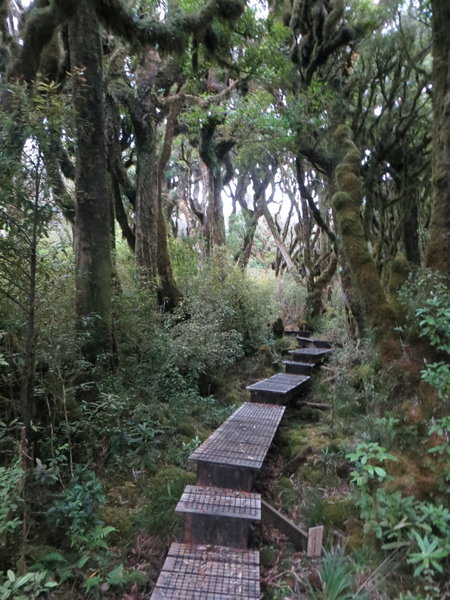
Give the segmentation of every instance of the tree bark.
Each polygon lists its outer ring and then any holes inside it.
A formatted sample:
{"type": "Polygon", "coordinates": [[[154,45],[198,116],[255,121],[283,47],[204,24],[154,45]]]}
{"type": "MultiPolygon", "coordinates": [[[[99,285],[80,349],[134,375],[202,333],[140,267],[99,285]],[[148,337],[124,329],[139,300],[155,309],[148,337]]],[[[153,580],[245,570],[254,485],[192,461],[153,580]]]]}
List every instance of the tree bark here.
{"type": "Polygon", "coordinates": [[[387,364],[401,356],[401,349],[399,340],[394,330],[397,323],[396,314],[386,298],[376,266],[369,251],[360,214],[360,210],[362,195],[362,188],[360,176],[360,154],[353,142],[349,139],[347,129],[341,125],[336,132],[336,137],[338,148],[343,156],[342,161],[336,169],[336,177],[339,191],[334,195],[333,203],[336,214],[338,228],[346,258],[350,266],[353,281],[361,299],[368,325],[374,334],[377,347],[383,364],[387,364]]]}
{"type": "Polygon", "coordinates": [[[110,197],[107,172],[102,72],[102,53],[101,38],[96,16],[91,3],[87,0],[79,2],[79,9],[69,25],[71,64],[74,73],[73,82],[73,94],[76,113],[77,149],[76,158],[76,211],[74,240],[76,260],[76,314],[78,327],[83,336],[82,346],[85,357],[93,362],[100,353],[111,353],[112,346],[111,290],[112,284],[110,197]]]}
{"type": "Polygon", "coordinates": [[[431,0],[433,15],[432,20],[433,30],[432,35],[433,57],[433,133],[432,176],[433,194],[434,198],[431,221],[429,231],[429,240],[426,251],[426,266],[450,276],[450,3],[446,0],[431,0]]]}
{"type": "Polygon", "coordinates": [[[208,252],[214,248],[225,244],[225,224],[223,212],[223,205],[221,196],[222,188],[224,183],[222,171],[222,164],[228,152],[235,143],[230,140],[224,140],[217,142],[215,139],[216,130],[219,123],[217,117],[209,117],[201,129],[201,141],[199,151],[200,156],[207,169],[207,177],[205,178],[207,203],[204,225],[204,233],[208,252]]]}

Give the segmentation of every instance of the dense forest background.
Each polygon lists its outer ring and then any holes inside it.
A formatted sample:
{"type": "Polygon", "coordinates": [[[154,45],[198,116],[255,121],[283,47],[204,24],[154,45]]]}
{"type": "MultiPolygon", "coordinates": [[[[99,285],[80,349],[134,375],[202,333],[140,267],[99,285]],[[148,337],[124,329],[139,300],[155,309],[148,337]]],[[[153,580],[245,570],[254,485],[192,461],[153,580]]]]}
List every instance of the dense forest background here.
{"type": "Polygon", "coordinates": [[[450,548],[449,480],[450,298],[450,6],[447,0],[279,0],[246,4],[241,0],[33,0],[0,0],[0,599],[75,598],[144,599],[155,582],[167,544],[180,528],[172,510],[185,484],[193,479],[186,465],[188,454],[247,397],[244,386],[271,373],[291,342],[282,329],[307,329],[334,341],[335,353],[310,392],[313,401],[330,405],[328,412],[307,408],[294,412],[278,441],[269,494],[283,511],[308,525],[325,524],[327,551],[321,561],[308,561],[270,531],[261,533],[264,598],[357,598],[438,599],[447,597],[450,548]]]}

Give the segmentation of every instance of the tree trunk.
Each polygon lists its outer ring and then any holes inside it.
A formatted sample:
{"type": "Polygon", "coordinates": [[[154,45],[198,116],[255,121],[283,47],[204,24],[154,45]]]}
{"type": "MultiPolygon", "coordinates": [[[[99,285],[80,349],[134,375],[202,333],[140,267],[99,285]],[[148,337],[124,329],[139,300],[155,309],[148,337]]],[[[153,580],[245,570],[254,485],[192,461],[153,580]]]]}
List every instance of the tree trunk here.
{"type": "Polygon", "coordinates": [[[201,129],[200,136],[200,141],[199,154],[207,169],[207,177],[205,178],[206,196],[207,200],[206,205],[206,211],[204,225],[204,233],[208,252],[214,248],[225,244],[225,224],[223,212],[223,205],[221,195],[224,179],[222,173],[222,164],[225,160],[227,154],[234,144],[233,140],[223,140],[216,142],[215,137],[216,131],[220,121],[215,117],[209,117],[201,129]]]}
{"type": "Polygon", "coordinates": [[[431,0],[433,15],[432,19],[433,25],[432,41],[433,49],[433,150],[432,159],[433,191],[434,200],[429,231],[429,240],[426,251],[426,266],[450,276],[450,3],[446,0],[431,0]]]}
{"type": "Polygon", "coordinates": [[[353,281],[361,299],[368,325],[375,335],[375,341],[383,364],[388,364],[402,355],[399,339],[393,328],[397,325],[395,312],[390,305],[384,292],[375,264],[369,251],[367,241],[365,237],[360,211],[362,195],[362,187],[360,177],[360,155],[356,147],[349,137],[345,127],[340,125],[336,133],[338,148],[342,153],[343,159],[336,169],[336,176],[339,191],[334,195],[333,204],[336,212],[337,224],[345,254],[351,270],[353,281]]]}
{"type": "Polygon", "coordinates": [[[208,251],[225,244],[225,223],[223,211],[223,205],[221,196],[222,186],[222,177],[220,164],[219,166],[206,165],[207,172],[206,183],[206,211],[204,225],[204,232],[208,251]]]}
{"type": "Polygon", "coordinates": [[[83,334],[83,353],[88,360],[94,361],[99,353],[111,353],[112,346],[111,290],[112,284],[110,209],[110,192],[108,184],[105,136],[102,70],[102,44],[97,19],[92,2],[82,0],[69,28],[71,63],[73,73],[73,94],[76,113],[77,146],[76,163],[76,208],[75,229],[76,281],[76,312],[78,328],[83,334]]]}
{"type": "Polygon", "coordinates": [[[137,164],[136,173],[137,184],[136,197],[136,226],[135,230],[136,244],[135,248],[136,263],[143,277],[149,281],[156,282],[157,275],[158,245],[158,221],[159,217],[158,194],[158,176],[156,142],[156,124],[154,118],[145,112],[138,121],[135,114],[133,120],[136,145],[136,160],[137,164]]]}
{"type": "Polygon", "coordinates": [[[166,310],[172,311],[179,303],[181,299],[181,293],[178,288],[174,279],[169,250],[166,220],[163,207],[163,199],[162,186],[164,170],[170,158],[177,119],[182,107],[181,100],[170,105],[167,117],[164,141],[158,164],[158,228],[157,253],[158,263],[159,285],[158,293],[160,305],[166,310]]]}

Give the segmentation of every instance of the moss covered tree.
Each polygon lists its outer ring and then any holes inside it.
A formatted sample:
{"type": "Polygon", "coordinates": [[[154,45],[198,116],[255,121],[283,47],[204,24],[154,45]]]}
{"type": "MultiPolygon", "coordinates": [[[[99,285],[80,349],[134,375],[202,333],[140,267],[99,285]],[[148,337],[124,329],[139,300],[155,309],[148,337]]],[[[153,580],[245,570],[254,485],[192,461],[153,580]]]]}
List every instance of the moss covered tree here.
{"type": "Polygon", "coordinates": [[[76,162],[76,210],[74,243],[76,260],[76,307],[77,325],[82,334],[84,353],[89,360],[94,361],[99,353],[112,353],[112,324],[111,301],[112,270],[111,253],[111,198],[107,171],[102,69],[102,46],[100,30],[94,7],[91,2],[83,0],[69,25],[69,38],[71,65],[73,72],[73,95],[76,114],[77,145],[76,162]]]}
{"type": "Polygon", "coordinates": [[[433,170],[432,174],[433,190],[433,206],[426,260],[427,266],[450,276],[450,4],[444,0],[432,0],[433,46],[433,151],[432,160],[433,170]]]}
{"type": "Polygon", "coordinates": [[[341,153],[342,158],[336,170],[336,178],[339,191],[333,196],[333,201],[338,227],[346,258],[350,266],[352,276],[363,304],[367,322],[375,336],[375,341],[380,353],[381,360],[386,365],[401,356],[401,350],[398,336],[394,328],[398,325],[397,317],[384,292],[376,266],[369,251],[361,219],[362,185],[360,170],[361,157],[359,151],[349,137],[348,131],[344,126],[340,126],[336,132],[337,146],[341,153]]]}

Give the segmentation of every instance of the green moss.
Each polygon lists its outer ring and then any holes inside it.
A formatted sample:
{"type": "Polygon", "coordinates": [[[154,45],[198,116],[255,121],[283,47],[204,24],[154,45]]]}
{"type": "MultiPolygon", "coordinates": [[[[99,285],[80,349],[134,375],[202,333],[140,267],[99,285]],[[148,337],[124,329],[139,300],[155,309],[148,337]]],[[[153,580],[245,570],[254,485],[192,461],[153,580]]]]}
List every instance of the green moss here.
{"type": "Polygon", "coordinates": [[[344,192],[337,192],[333,197],[333,205],[336,211],[341,212],[345,210],[351,205],[352,201],[351,197],[346,193],[344,192]]]}
{"type": "Polygon", "coordinates": [[[343,496],[330,496],[323,500],[323,511],[324,525],[344,530],[346,529],[346,523],[355,512],[354,502],[350,498],[343,496]]]}
{"type": "Polygon", "coordinates": [[[302,406],[299,412],[299,418],[303,421],[313,422],[315,423],[320,421],[322,416],[321,411],[312,407],[308,406],[302,406]]]}
{"type": "Polygon", "coordinates": [[[145,494],[147,498],[147,502],[145,507],[137,518],[138,523],[147,530],[150,535],[157,535],[161,537],[170,537],[181,525],[181,519],[174,513],[174,509],[186,485],[195,483],[195,474],[173,466],[168,466],[160,470],[148,483],[145,494]]]}
{"type": "Polygon", "coordinates": [[[113,544],[120,544],[127,540],[131,533],[133,527],[133,523],[128,508],[115,505],[117,506],[104,506],[99,511],[99,515],[105,525],[114,527],[116,531],[112,532],[108,538],[109,542],[113,544]]]}
{"type": "Polygon", "coordinates": [[[267,569],[273,567],[277,556],[277,551],[275,547],[269,546],[263,546],[260,551],[260,562],[262,567],[267,569]]]}
{"type": "Polygon", "coordinates": [[[176,434],[180,436],[185,436],[189,440],[196,436],[199,430],[198,421],[194,418],[189,416],[185,416],[183,422],[178,423],[176,430],[176,434]]]}
{"type": "Polygon", "coordinates": [[[260,348],[258,352],[258,359],[260,363],[261,364],[267,367],[271,366],[274,360],[274,356],[272,352],[272,351],[268,345],[264,344],[260,348]]]}
{"type": "Polygon", "coordinates": [[[365,381],[369,381],[373,378],[374,372],[374,364],[362,363],[364,364],[359,365],[352,369],[349,373],[349,377],[352,385],[357,388],[361,386],[365,381]]]}
{"type": "Polygon", "coordinates": [[[327,485],[327,479],[330,486],[332,482],[332,476],[326,472],[325,468],[321,462],[309,461],[302,467],[299,473],[301,478],[303,482],[307,483],[313,486],[322,486],[327,485]]]}
{"type": "Polygon", "coordinates": [[[287,431],[283,433],[282,442],[282,452],[285,457],[289,459],[294,457],[303,452],[308,448],[317,449],[321,449],[329,445],[329,438],[320,427],[306,427],[302,424],[293,426],[287,431]]]}

